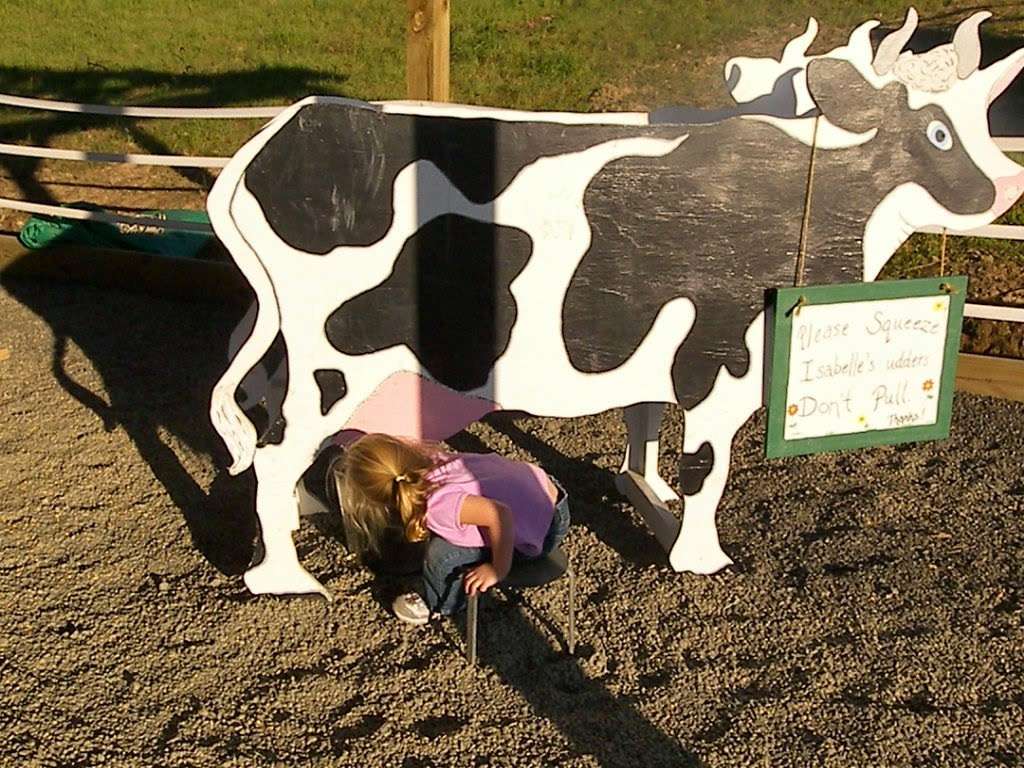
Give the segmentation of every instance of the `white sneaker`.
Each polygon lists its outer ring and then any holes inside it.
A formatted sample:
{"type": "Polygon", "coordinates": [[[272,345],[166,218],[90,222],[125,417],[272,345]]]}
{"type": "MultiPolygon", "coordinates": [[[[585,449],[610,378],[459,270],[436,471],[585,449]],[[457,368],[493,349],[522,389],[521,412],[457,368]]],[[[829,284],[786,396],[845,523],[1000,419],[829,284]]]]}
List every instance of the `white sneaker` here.
{"type": "Polygon", "coordinates": [[[394,614],[399,620],[409,624],[418,625],[424,625],[431,619],[431,611],[421,596],[414,591],[397,596],[392,605],[394,614]]]}

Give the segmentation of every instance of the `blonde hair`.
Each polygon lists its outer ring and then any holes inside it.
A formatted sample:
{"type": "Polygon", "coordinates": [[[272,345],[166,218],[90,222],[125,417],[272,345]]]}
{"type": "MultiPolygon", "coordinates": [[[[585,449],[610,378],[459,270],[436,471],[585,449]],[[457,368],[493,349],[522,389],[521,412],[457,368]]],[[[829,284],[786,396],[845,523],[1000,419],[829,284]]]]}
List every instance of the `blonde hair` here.
{"type": "Polygon", "coordinates": [[[427,498],[434,486],[426,477],[441,461],[441,453],[436,447],[425,443],[414,443],[383,434],[367,434],[347,447],[343,458],[335,464],[333,470],[343,513],[354,549],[361,553],[381,554],[383,542],[389,530],[399,529],[406,541],[424,541],[428,535],[425,520],[427,498]]]}

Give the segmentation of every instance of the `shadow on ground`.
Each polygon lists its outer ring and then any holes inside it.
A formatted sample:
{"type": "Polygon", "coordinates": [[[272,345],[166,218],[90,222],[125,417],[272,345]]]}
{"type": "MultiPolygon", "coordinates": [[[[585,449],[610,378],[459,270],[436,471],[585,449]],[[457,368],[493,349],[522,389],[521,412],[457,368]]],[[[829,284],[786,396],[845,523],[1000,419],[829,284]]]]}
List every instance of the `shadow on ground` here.
{"type": "MultiPolygon", "coordinates": [[[[228,337],[242,316],[241,308],[208,304],[187,305],[150,297],[77,286],[54,286],[44,282],[5,277],[0,284],[13,296],[47,321],[54,333],[52,374],[69,394],[96,414],[108,432],[121,426],[130,434],[141,456],[181,510],[200,552],[223,573],[239,574],[248,564],[257,527],[253,506],[254,481],[251,470],[236,478],[221,470],[207,492],[195,482],[160,435],[166,433],[196,452],[213,456],[217,467],[227,467],[229,457],[208,420],[209,394],[227,364],[228,337]],[[107,399],[79,384],[64,366],[69,344],[79,347],[104,379],[107,399]],[[182,366],[187,366],[189,376],[178,375],[182,366]]],[[[609,501],[622,500],[614,486],[615,474],[592,463],[567,456],[525,430],[508,413],[488,416],[487,423],[528,453],[563,482],[572,500],[574,525],[583,525],[625,560],[639,566],[661,564],[664,556],[652,537],[625,516],[608,512],[609,501]]],[[[456,450],[482,452],[490,450],[478,436],[466,430],[448,441],[456,450]]]]}
{"type": "Polygon", "coordinates": [[[66,391],[101,420],[106,431],[123,428],[131,438],[141,456],[182,513],[197,549],[219,570],[227,574],[240,574],[250,561],[257,528],[251,497],[253,486],[251,474],[233,478],[222,472],[205,491],[182,465],[168,438],[196,452],[214,456],[217,466],[227,466],[228,456],[208,422],[208,396],[226,361],[227,337],[242,312],[226,307],[203,305],[192,307],[134,294],[103,291],[83,286],[59,285],[5,277],[0,283],[6,291],[45,320],[53,331],[52,374],[66,391]],[[78,383],[65,365],[69,344],[79,347],[104,381],[105,396],[78,383]]]}

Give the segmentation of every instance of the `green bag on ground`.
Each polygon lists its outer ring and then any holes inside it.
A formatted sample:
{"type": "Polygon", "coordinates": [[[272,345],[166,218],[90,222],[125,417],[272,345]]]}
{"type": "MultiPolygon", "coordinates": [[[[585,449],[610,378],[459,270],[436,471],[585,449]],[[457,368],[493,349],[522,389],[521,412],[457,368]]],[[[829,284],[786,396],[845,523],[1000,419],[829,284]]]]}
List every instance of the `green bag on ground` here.
{"type": "MultiPolygon", "coordinates": [[[[46,216],[32,216],[19,232],[19,240],[25,248],[40,249],[59,244],[71,244],[102,248],[137,251],[181,258],[194,258],[214,236],[199,232],[190,232],[124,223],[115,224],[96,221],[82,221],[46,216]]],[[[142,212],[142,216],[177,221],[210,224],[205,211],[185,210],[158,210],[142,212]]],[[[69,207],[85,210],[104,211],[101,207],[84,204],[75,204],[69,207]]]]}

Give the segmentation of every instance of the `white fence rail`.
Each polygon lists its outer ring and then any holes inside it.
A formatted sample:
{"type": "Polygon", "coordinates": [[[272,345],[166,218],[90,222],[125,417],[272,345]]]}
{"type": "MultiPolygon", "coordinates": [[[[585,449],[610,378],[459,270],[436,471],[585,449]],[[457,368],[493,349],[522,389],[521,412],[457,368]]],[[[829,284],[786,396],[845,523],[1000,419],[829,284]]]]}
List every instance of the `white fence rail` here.
{"type": "Polygon", "coordinates": [[[122,164],[152,165],[180,167],[223,168],[230,158],[210,156],[194,156],[139,154],[120,154],[26,146],[0,143],[0,155],[31,157],[42,159],[51,159],[122,164]]]}
{"type": "MultiPolygon", "coordinates": [[[[272,118],[287,107],[281,106],[226,108],[143,107],[99,105],[29,98],[0,94],[0,106],[69,113],[144,118],[213,119],[272,118]]],[[[119,154],[25,146],[0,143],[0,155],[92,162],[219,169],[230,159],[225,157],[139,154],[119,154]]],[[[80,210],[4,198],[0,198],[0,208],[4,208],[65,218],[158,227],[183,231],[212,232],[210,227],[201,223],[169,221],[148,217],[80,210]]],[[[964,316],[981,319],[1024,323],[1024,307],[1016,307],[967,303],[964,316]]],[[[945,232],[950,236],[961,237],[965,236],[1017,241],[1024,241],[1024,225],[989,225],[965,232],[945,232]]],[[[1000,137],[994,141],[1002,151],[1024,153],[1024,137],[1000,137]]],[[[923,233],[940,234],[944,231],[937,226],[919,229],[923,233]]]]}
{"type": "MultiPolygon", "coordinates": [[[[286,106],[234,108],[200,108],[113,106],[29,98],[0,93],[0,106],[55,112],[121,117],[185,119],[223,119],[272,118],[281,112],[286,106]]],[[[105,153],[18,145],[0,143],[0,155],[28,157],[42,159],[157,166],[218,169],[224,167],[230,158],[225,157],[203,156],[105,153]]],[[[0,198],[0,208],[70,219],[145,227],[157,227],[167,230],[206,233],[213,233],[211,226],[198,222],[173,221],[143,216],[84,210],[4,198],[0,198]]]]}
{"type": "MultiPolygon", "coordinates": [[[[960,232],[947,231],[947,235],[959,237],[979,237],[1006,240],[1024,240],[1024,226],[1014,225],[997,225],[993,224],[974,229],[960,232]]],[[[939,234],[943,232],[942,227],[922,227],[917,231],[923,233],[939,234]]]]}
{"type": "Polygon", "coordinates": [[[210,225],[199,222],[177,221],[141,215],[118,214],[27,202],[0,197],[0,207],[30,213],[84,221],[95,221],[114,224],[122,224],[139,227],[154,227],[159,229],[212,234],[213,230],[210,225]]]}
{"type": "Polygon", "coordinates": [[[965,316],[977,319],[981,319],[1011,322],[1024,322],[1024,307],[1016,307],[1000,305],[987,305],[981,304],[969,303],[965,305],[965,316]]]}
{"type": "Polygon", "coordinates": [[[143,118],[233,119],[248,118],[270,118],[276,116],[287,107],[281,106],[230,108],[145,107],[100,105],[29,98],[4,94],[0,94],[0,106],[70,113],[143,118]]]}

